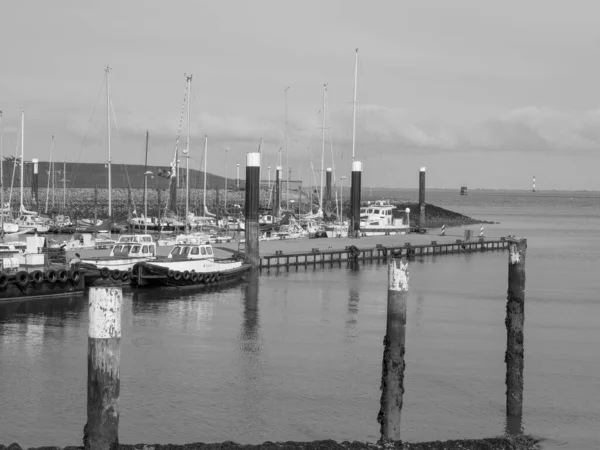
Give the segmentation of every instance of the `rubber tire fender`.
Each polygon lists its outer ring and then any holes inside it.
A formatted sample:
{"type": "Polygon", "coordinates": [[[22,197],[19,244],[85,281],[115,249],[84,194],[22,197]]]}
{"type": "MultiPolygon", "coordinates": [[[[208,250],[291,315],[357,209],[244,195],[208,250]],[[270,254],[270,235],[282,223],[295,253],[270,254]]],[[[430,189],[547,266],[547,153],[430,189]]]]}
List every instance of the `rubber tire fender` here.
{"type": "Polygon", "coordinates": [[[175,272],[173,270],[169,269],[167,273],[167,276],[170,278],[174,278],[175,272]]]}
{"type": "Polygon", "coordinates": [[[56,283],[57,279],[57,274],[55,270],[51,269],[49,269],[44,273],[44,277],[46,280],[47,281],[52,284],[56,283]]]}
{"type": "Polygon", "coordinates": [[[31,279],[35,284],[39,284],[43,283],[44,279],[44,275],[42,271],[40,270],[36,270],[31,273],[31,279]]]}
{"type": "Polygon", "coordinates": [[[78,283],[81,277],[81,273],[80,270],[76,269],[72,269],[70,272],[70,276],[71,280],[75,283],[78,283]]]}
{"type": "Polygon", "coordinates": [[[19,271],[16,275],[15,279],[18,284],[23,288],[27,287],[29,283],[29,273],[26,271],[19,271]]]}
{"type": "Polygon", "coordinates": [[[182,272],[178,271],[175,271],[173,275],[173,279],[176,281],[179,281],[182,277],[182,272]]]}
{"type": "Polygon", "coordinates": [[[120,279],[120,273],[119,269],[113,269],[110,273],[110,275],[111,279],[116,281],[120,279]]]}
{"type": "Polygon", "coordinates": [[[129,271],[122,271],[120,274],[120,280],[124,282],[126,282],[130,280],[130,275],[129,271]]]}
{"type": "Polygon", "coordinates": [[[110,275],[110,270],[108,267],[104,267],[100,269],[100,274],[103,279],[107,279],[110,275]]]}
{"type": "Polygon", "coordinates": [[[63,283],[67,282],[69,277],[68,274],[67,270],[63,268],[64,269],[59,269],[57,273],[57,278],[59,282],[63,283]]]}
{"type": "Polygon", "coordinates": [[[191,273],[187,270],[186,270],[182,272],[182,276],[183,280],[188,281],[190,280],[191,273]]]}
{"type": "Polygon", "coordinates": [[[197,273],[193,272],[190,275],[190,281],[195,284],[199,282],[198,281],[199,277],[197,273]]]}
{"type": "Polygon", "coordinates": [[[1,289],[5,288],[8,284],[8,275],[4,273],[0,273],[0,289],[1,289]]]}

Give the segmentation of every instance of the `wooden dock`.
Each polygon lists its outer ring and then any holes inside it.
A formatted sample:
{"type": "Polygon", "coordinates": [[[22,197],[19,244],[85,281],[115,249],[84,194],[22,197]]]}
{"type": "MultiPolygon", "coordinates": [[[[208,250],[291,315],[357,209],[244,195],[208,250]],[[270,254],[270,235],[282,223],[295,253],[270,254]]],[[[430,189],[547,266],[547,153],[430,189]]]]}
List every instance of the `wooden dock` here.
{"type": "Polygon", "coordinates": [[[313,248],[309,251],[289,253],[284,254],[282,250],[276,250],[274,254],[260,255],[260,268],[265,269],[297,266],[320,265],[354,261],[386,260],[389,256],[413,258],[419,256],[504,250],[508,249],[508,242],[503,237],[498,240],[485,240],[465,242],[458,240],[453,243],[440,243],[433,241],[428,244],[420,244],[414,245],[407,243],[402,246],[387,246],[380,244],[368,248],[355,245],[347,246],[343,249],[325,249],[313,248]]]}

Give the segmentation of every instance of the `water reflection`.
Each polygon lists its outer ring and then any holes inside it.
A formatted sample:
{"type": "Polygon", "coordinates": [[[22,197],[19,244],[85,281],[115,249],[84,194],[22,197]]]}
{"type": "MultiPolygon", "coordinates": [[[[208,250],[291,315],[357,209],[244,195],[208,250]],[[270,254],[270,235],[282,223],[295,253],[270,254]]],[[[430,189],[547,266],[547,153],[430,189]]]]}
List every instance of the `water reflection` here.
{"type": "Polygon", "coordinates": [[[424,297],[421,293],[417,298],[417,306],[415,314],[416,326],[419,327],[421,326],[424,308],[424,297]]]}
{"type": "Polygon", "coordinates": [[[358,313],[359,293],[358,289],[352,288],[349,293],[347,310],[346,325],[346,332],[344,342],[349,343],[353,343],[357,341],[358,335],[357,325],[358,313]]]}
{"type": "Polygon", "coordinates": [[[259,428],[264,426],[263,409],[260,405],[267,396],[267,390],[264,384],[263,375],[263,363],[262,356],[263,338],[261,331],[259,309],[259,270],[251,270],[248,275],[243,298],[243,306],[241,330],[238,336],[239,376],[238,383],[242,390],[241,401],[241,410],[246,426],[259,428]]]}
{"type": "Polygon", "coordinates": [[[42,316],[62,319],[70,317],[77,317],[85,308],[88,299],[82,295],[73,295],[64,297],[40,299],[35,299],[3,303],[0,304],[0,323],[5,322],[21,322],[26,321],[28,317],[35,316],[42,316]]]}

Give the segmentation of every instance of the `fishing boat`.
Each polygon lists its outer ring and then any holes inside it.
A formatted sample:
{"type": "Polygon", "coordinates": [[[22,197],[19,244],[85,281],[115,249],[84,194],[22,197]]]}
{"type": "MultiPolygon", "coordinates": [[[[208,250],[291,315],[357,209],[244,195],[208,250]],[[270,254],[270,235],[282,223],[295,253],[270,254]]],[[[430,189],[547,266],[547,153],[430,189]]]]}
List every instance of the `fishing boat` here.
{"type": "Polygon", "coordinates": [[[142,262],[135,264],[132,271],[131,282],[134,287],[162,287],[185,288],[203,288],[227,284],[241,280],[246,272],[250,269],[250,265],[242,260],[237,258],[216,259],[211,245],[189,241],[189,243],[183,243],[175,245],[168,256],[148,262],[142,262]]]}
{"type": "Polygon", "coordinates": [[[460,195],[468,195],[468,191],[467,186],[461,186],[460,193],[460,195]]]}
{"type": "Polygon", "coordinates": [[[37,240],[43,238],[29,237],[26,250],[18,248],[15,244],[0,243],[0,302],[15,301],[30,299],[62,296],[82,293],[85,286],[84,278],[80,270],[76,268],[68,269],[64,265],[44,264],[44,254],[39,252],[37,240]]]}
{"type": "Polygon", "coordinates": [[[122,235],[112,248],[108,256],[96,256],[82,258],[78,266],[82,270],[86,280],[86,285],[93,285],[107,281],[111,284],[116,284],[129,283],[131,276],[131,270],[136,263],[153,260],[157,257],[157,244],[153,240],[151,235],[122,235]]]}
{"type": "Polygon", "coordinates": [[[362,236],[371,236],[395,234],[404,234],[409,232],[409,222],[405,212],[399,217],[394,217],[394,212],[398,213],[397,208],[384,200],[374,202],[370,206],[360,208],[360,228],[362,236]]]}

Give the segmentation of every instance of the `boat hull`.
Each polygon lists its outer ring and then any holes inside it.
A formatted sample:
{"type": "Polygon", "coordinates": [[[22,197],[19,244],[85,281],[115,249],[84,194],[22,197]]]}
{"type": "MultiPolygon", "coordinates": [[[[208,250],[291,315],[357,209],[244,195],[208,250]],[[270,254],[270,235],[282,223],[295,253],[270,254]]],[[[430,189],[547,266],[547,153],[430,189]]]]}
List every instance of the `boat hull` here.
{"type": "Polygon", "coordinates": [[[27,300],[31,299],[57,297],[83,293],[85,288],[84,276],[81,272],[77,280],[71,276],[72,272],[68,272],[69,274],[68,279],[61,281],[57,279],[52,282],[44,278],[42,281],[38,282],[33,281],[30,276],[27,282],[19,282],[14,274],[9,274],[1,273],[0,278],[0,302],[5,302],[27,300]],[[7,279],[5,284],[3,276],[7,274],[7,279]]]}
{"type": "Polygon", "coordinates": [[[100,257],[96,258],[89,258],[83,259],[79,266],[85,278],[85,282],[86,286],[120,286],[129,285],[131,281],[131,272],[134,265],[140,262],[152,261],[157,257],[133,257],[129,258],[111,257],[100,257]]]}
{"type": "Polygon", "coordinates": [[[199,289],[226,285],[241,281],[250,268],[250,265],[244,263],[235,265],[231,264],[231,268],[223,268],[223,270],[214,270],[203,272],[195,272],[196,278],[190,274],[190,278],[186,278],[182,273],[189,270],[185,268],[192,266],[179,264],[189,261],[177,261],[175,265],[158,265],[154,263],[146,262],[139,263],[134,266],[132,273],[132,279],[131,283],[133,287],[146,288],[158,288],[199,289]]]}

